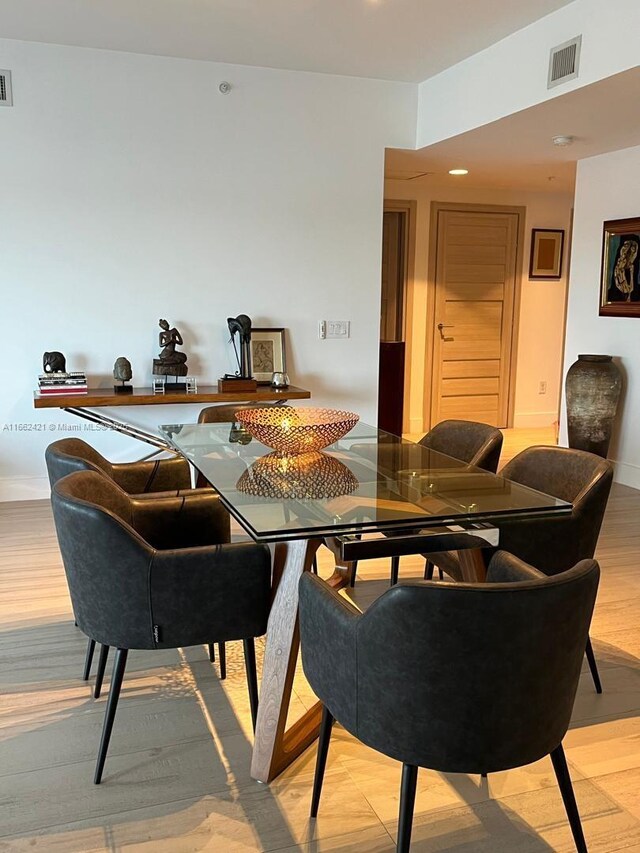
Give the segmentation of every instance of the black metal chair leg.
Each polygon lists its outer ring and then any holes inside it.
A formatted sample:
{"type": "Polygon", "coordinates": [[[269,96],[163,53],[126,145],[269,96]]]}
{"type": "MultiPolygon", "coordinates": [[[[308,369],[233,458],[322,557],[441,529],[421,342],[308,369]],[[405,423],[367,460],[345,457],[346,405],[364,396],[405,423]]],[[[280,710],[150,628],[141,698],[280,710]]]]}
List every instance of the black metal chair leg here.
{"type": "Polygon", "coordinates": [[[94,698],[99,698],[101,691],[108,655],[109,650],[109,646],[102,644],[100,648],[100,652],[94,690],[94,698]]]}
{"type": "Polygon", "coordinates": [[[586,649],[585,651],[591,674],[594,683],[595,689],[598,694],[602,694],[602,688],[597,665],[591,642],[590,636],[587,641],[586,649]]]}
{"type": "Polygon", "coordinates": [[[397,853],[408,853],[410,848],[418,770],[417,766],[407,764],[403,764],[399,817],[397,844],[397,853]]]}
{"type": "Polygon", "coordinates": [[[426,559],[425,564],[424,579],[431,581],[433,578],[434,568],[434,564],[428,559],[426,559]]]}
{"type": "Polygon", "coordinates": [[[88,642],[85,660],[83,675],[83,680],[86,681],[89,679],[93,656],[95,648],[95,642],[93,639],[89,639],[88,642]]]}
{"type": "Polygon", "coordinates": [[[318,811],[329,746],[332,727],[334,722],[334,718],[325,705],[323,711],[319,735],[318,748],[310,812],[310,817],[316,818],[318,811]]]}
{"type": "Polygon", "coordinates": [[[243,639],[245,664],[253,729],[255,733],[258,708],[258,689],[254,638],[243,639]]]}
{"type": "Polygon", "coordinates": [[[127,660],[128,650],[118,648],[116,651],[110,689],[106,707],[102,734],[94,779],[94,784],[100,784],[105,762],[114,720],[127,660]]]}
{"type": "Polygon", "coordinates": [[[218,653],[220,668],[220,680],[226,679],[226,648],[225,643],[221,642],[218,645],[218,653]]]}
{"type": "Polygon", "coordinates": [[[213,663],[214,661],[215,663],[215,649],[214,644],[208,644],[207,648],[208,648],[209,661],[213,663]]]}
{"type": "Polygon", "coordinates": [[[392,586],[397,584],[399,575],[400,560],[400,556],[395,556],[391,558],[391,576],[390,585],[392,586]]]}
{"type": "Polygon", "coordinates": [[[578,853],[588,853],[571,780],[562,745],[559,745],[551,754],[552,762],[565,807],[578,853]]]}

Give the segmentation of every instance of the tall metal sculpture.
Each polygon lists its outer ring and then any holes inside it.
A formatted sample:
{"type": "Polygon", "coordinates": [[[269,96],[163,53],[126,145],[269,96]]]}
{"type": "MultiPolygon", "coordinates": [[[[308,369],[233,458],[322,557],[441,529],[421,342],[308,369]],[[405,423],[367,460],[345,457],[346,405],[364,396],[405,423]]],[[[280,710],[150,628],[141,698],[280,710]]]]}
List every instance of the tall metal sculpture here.
{"type": "Polygon", "coordinates": [[[252,322],[250,317],[245,314],[241,314],[234,318],[228,318],[227,322],[238,365],[240,378],[247,379],[251,379],[251,355],[250,351],[251,331],[252,322]],[[240,356],[236,345],[236,335],[239,335],[240,347],[240,356]]]}

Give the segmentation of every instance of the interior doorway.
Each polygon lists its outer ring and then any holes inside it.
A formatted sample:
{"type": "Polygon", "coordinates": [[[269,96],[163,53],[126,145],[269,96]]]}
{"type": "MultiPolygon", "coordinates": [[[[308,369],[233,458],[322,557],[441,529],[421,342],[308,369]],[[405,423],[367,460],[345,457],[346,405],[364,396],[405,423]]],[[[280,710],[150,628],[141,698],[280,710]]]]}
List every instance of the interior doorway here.
{"type": "Polygon", "coordinates": [[[398,207],[391,209],[385,209],[383,215],[381,281],[380,336],[378,402],[378,427],[399,436],[403,430],[406,357],[405,326],[408,258],[409,208],[398,207]]]}
{"type": "Polygon", "coordinates": [[[434,203],[431,210],[430,279],[433,295],[432,328],[427,327],[432,342],[427,347],[426,380],[430,385],[430,394],[425,395],[425,422],[431,426],[449,418],[480,421],[504,428],[512,425],[515,383],[515,360],[524,208],[434,203]]]}

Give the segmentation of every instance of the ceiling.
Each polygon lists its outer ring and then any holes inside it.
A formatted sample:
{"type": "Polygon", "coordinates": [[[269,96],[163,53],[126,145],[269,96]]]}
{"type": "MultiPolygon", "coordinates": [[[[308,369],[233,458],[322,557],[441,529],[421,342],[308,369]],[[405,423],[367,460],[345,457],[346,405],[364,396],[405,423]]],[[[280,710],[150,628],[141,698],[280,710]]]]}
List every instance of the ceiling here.
{"type": "Polygon", "coordinates": [[[636,109],[640,102],[640,66],[633,69],[563,95],[474,130],[417,151],[387,150],[385,176],[436,187],[514,188],[537,191],[572,192],[574,188],[576,161],[610,151],[640,145],[640,129],[636,109]],[[562,148],[554,146],[551,141],[556,135],[572,135],[576,139],[571,146],[562,148]],[[462,177],[450,177],[447,170],[458,167],[468,168],[469,174],[462,177]]]}
{"type": "Polygon", "coordinates": [[[572,0],[132,0],[0,0],[0,37],[248,65],[415,82],[422,81],[565,5],[572,0]]]}

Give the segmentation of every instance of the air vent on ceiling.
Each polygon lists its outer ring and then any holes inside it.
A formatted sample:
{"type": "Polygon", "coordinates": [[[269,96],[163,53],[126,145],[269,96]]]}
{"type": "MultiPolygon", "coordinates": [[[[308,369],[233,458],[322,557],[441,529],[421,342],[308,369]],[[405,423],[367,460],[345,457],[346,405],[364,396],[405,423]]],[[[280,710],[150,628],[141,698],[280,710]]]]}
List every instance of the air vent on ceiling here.
{"type": "Polygon", "coordinates": [[[11,71],[0,69],[0,105],[11,106],[13,105],[12,96],[11,75],[11,71]]]}
{"type": "Polygon", "coordinates": [[[578,76],[580,55],[582,37],[581,35],[551,49],[550,53],[547,88],[551,88],[575,78],[578,76]]]}

